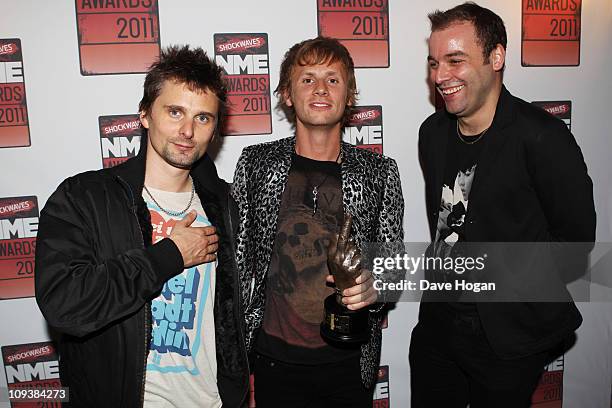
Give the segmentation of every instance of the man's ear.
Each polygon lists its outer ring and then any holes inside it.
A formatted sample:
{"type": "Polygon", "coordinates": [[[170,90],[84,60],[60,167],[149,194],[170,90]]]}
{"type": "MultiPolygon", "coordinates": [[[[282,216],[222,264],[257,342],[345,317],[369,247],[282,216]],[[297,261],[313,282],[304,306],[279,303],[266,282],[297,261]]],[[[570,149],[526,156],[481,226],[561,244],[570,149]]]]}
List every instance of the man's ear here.
{"type": "Polygon", "coordinates": [[[505,61],[506,51],[501,44],[497,44],[495,48],[491,52],[489,58],[492,64],[495,71],[501,71],[505,65],[505,61]]]}
{"type": "Polygon", "coordinates": [[[293,102],[292,102],[289,90],[284,90],[282,93],[283,98],[284,102],[288,107],[292,107],[293,106],[293,102]]]}
{"type": "Polygon", "coordinates": [[[352,95],[349,90],[349,92],[347,96],[347,106],[352,107],[353,107],[355,102],[356,96],[354,93],[352,95]]]}
{"type": "Polygon", "coordinates": [[[144,128],[149,129],[149,124],[147,116],[147,113],[143,111],[142,110],[139,114],[139,118],[141,123],[144,128]]]}

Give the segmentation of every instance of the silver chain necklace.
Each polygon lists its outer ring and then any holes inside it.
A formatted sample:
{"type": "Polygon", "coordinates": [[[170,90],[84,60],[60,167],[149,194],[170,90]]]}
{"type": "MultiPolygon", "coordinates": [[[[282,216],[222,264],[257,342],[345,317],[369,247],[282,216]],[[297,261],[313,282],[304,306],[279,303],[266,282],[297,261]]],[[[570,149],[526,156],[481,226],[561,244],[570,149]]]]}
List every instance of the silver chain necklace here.
{"type": "Polygon", "coordinates": [[[489,129],[491,127],[488,127],[482,132],[473,140],[468,142],[469,141],[464,140],[462,136],[466,136],[461,133],[461,132],[459,128],[459,122],[457,121],[456,131],[458,136],[459,140],[465,144],[470,145],[477,143],[485,134],[489,129]]]}
{"type": "Polygon", "coordinates": [[[189,202],[184,210],[176,212],[168,210],[161,206],[158,202],[153,196],[149,190],[146,185],[143,185],[144,189],[152,200],[157,206],[161,210],[168,215],[173,216],[180,216],[184,214],[188,211],[192,204],[195,194],[195,187],[192,179],[190,176],[191,184],[191,196],[189,202]]]}

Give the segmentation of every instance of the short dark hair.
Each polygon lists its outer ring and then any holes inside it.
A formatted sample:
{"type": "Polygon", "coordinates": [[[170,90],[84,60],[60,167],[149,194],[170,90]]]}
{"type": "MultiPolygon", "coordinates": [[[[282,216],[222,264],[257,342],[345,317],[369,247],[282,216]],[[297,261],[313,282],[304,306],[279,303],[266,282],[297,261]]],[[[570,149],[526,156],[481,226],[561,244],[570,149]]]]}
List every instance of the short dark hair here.
{"type": "Polygon", "coordinates": [[[499,16],[489,9],[482,7],[473,2],[467,2],[443,12],[438,10],[428,15],[431,23],[431,31],[439,31],[447,28],[452,24],[464,22],[470,22],[474,26],[476,35],[479,43],[482,48],[485,64],[489,62],[489,58],[490,54],[497,45],[501,44],[505,51],[507,44],[507,36],[505,26],[503,21],[499,16]]]}
{"type": "Polygon", "coordinates": [[[181,46],[173,45],[161,50],[159,57],[150,67],[145,78],[143,96],[139,104],[139,112],[149,113],[154,102],[157,98],[165,81],[172,81],[184,84],[192,91],[213,92],[219,100],[219,110],[216,123],[215,134],[219,134],[221,130],[227,97],[227,92],[225,84],[222,78],[222,70],[207,54],[201,47],[191,49],[188,45],[181,46]]]}
{"type": "Polygon", "coordinates": [[[308,65],[329,64],[340,62],[346,70],[347,77],[348,99],[343,118],[343,127],[347,122],[352,109],[352,105],[356,104],[357,96],[356,81],[354,69],[354,62],[347,48],[336,39],[327,37],[320,36],[313,39],[309,39],[296,44],[287,51],[281,64],[279,82],[274,92],[279,99],[279,106],[285,113],[289,122],[295,126],[296,122],[295,110],[285,104],[284,98],[284,94],[290,91],[291,83],[291,77],[293,69],[296,65],[304,66],[308,65]]]}

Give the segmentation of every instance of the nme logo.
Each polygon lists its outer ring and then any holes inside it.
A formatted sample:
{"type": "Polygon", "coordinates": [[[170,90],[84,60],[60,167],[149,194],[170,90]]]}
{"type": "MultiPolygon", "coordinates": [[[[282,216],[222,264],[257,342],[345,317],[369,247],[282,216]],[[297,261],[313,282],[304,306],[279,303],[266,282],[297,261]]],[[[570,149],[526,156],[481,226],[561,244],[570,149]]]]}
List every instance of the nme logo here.
{"type": "MultiPolygon", "coordinates": [[[[2,346],[2,354],[7,382],[8,389],[31,388],[40,389],[61,387],[58,357],[55,346],[52,342],[28,343],[27,344],[2,346]]],[[[33,407],[46,406],[33,402],[12,403],[12,407],[33,407]]],[[[47,406],[61,407],[61,403],[54,402],[47,406]]]]}
{"type": "Polygon", "coordinates": [[[215,52],[215,61],[223,70],[224,78],[228,91],[228,107],[223,130],[222,135],[244,135],[267,134],[272,133],[268,37],[266,33],[231,34],[217,32],[214,36],[215,52]]]}
{"type": "Polygon", "coordinates": [[[571,132],[571,125],[572,101],[535,101],[531,104],[533,104],[545,110],[549,113],[563,121],[571,132]]]}
{"type": "Polygon", "coordinates": [[[101,148],[102,159],[104,168],[109,168],[121,163],[138,154],[140,147],[141,138],[144,130],[139,119],[139,114],[126,114],[124,115],[119,115],[99,116],[99,124],[101,148]]]}
{"type": "Polygon", "coordinates": [[[30,146],[30,139],[28,113],[27,109],[26,98],[22,51],[21,43],[19,39],[0,39],[0,147],[25,147],[30,146]]]}
{"type": "Polygon", "coordinates": [[[564,357],[563,355],[545,367],[545,370],[532,397],[532,408],[562,408],[563,396],[563,383],[564,361],[564,357]]]}
{"type": "Polygon", "coordinates": [[[34,261],[39,218],[39,209],[36,195],[19,197],[0,198],[0,299],[10,299],[34,296],[34,261]]]}
{"type": "Polygon", "coordinates": [[[268,56],[265,54],[256,54],[252,55],[228,55],[224,57],[221,55],[216,57],[216,61],[228,75],[263,75],[269,73],[268,64],[268,56]]]}
{"type": "Polygon", "coordinates": [[[356,146],[362,148],[381,154],[383,153],[383,129],[382,106],[378,105],[372,105],[368,106],[355,106],[349,120],[349,122],[344,129],[343,140],[356,146]]]}
{"type": "Polygon", "coordinates": [[[389,366],[380,366],[378,372],[378,377],[374,392],[373,401],[373,408],[390,408],[390,400],[389,377],[389,366]]]}

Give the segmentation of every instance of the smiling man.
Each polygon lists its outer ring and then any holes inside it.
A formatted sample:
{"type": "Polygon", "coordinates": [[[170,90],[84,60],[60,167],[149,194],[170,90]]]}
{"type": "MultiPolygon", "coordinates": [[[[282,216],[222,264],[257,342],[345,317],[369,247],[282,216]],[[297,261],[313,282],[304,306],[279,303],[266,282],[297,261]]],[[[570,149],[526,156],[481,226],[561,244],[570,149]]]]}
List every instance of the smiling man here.
{"type": "MultiPolygon", "coordinates": [[[[507,37],[504,23],[498,15],[473,3],[465,3],[444,12],[437,11],[429,15],[431,26],[428,61],[430,80],[444,100],[446,108],[431,115],[420,127],[419,151],[426,187],[426,200],[433,254],[452,257],[455,242],[593,242],[595,235],[595,215],[591,182],[579,147],[564,123],[536,107],[510,94],[503,84],[507,37]]],[[[412,334],[410,353],[413,408],[432,407],[505,407],[512,408],[529,407],[531,396],[545,365],[572,335],[582,320],[574,303],[525,303],[518,301],[514,303],[476,303],[453,301],[421,304],[418,323],[412,334]]],[[[541,291],[553,288],[566,291],[561,276],[554,276],[541,291]]],[[[587,250],[576,254],[577,258],[586,260],[587,250]]],[[[454,280],[454,276],[437,276],[441,280],[454,280]]],[[[516,259],[516,254],[508,254],[508,260],[516,259]]],[[[544,271],[529,271],[536,275],[544,271]]]]}
{"type": "Polygon", "coordinates": [[[228,187],[217,175],[214,164],[205,153],[210,142],[220,129],[226,94],[220,70],[201,48],[191,49],[186,46],[165,49],[146,75],[143,96],[139,106],[141,123],[146,130],[138,155],[117,167],[79,174],[64,181],[48,200],[41,214],[36,253],[36,298],[41,310],[52,328],[63,334],[59,346],[61,384],[69,387],[71,407],[239,407],[246,398],[248,387],[248,367],[241,333],[242,318],[239,314],[236,266],[229,220],[231,205],[228,187]]]}
{"type": "MultiPolygon", "coordinates": [[[[373,387],[378,369],[381,341],[381,307],[373,307],[369,312],[369,339],[362,345],[328,344],[320,335],[324,299],[333,292],[327,260],[328,246],[346,214],[351,214],[353,221],[352,237],[357,247],[369,242],[402,242],[403,199],[397,166],[394,160],[341,142],[341,132],[356,98],[356,85],[353,62],[346,48],[334,39],[320,37],[296,44],[285,54],[276,91],[280,105],[295,128],[295,136],[245,148],[237,165],[232,193],[239,205],[238,265],[241,278],[247,331],[247,344],[254,362],[256,404],[263,407],[371,407],[373,387]]],[[[342,293],[343,303],[351,310],[367,309],[376,299],[371,274],[364,272],[357,279],[357,284],[342,293]]]]}

